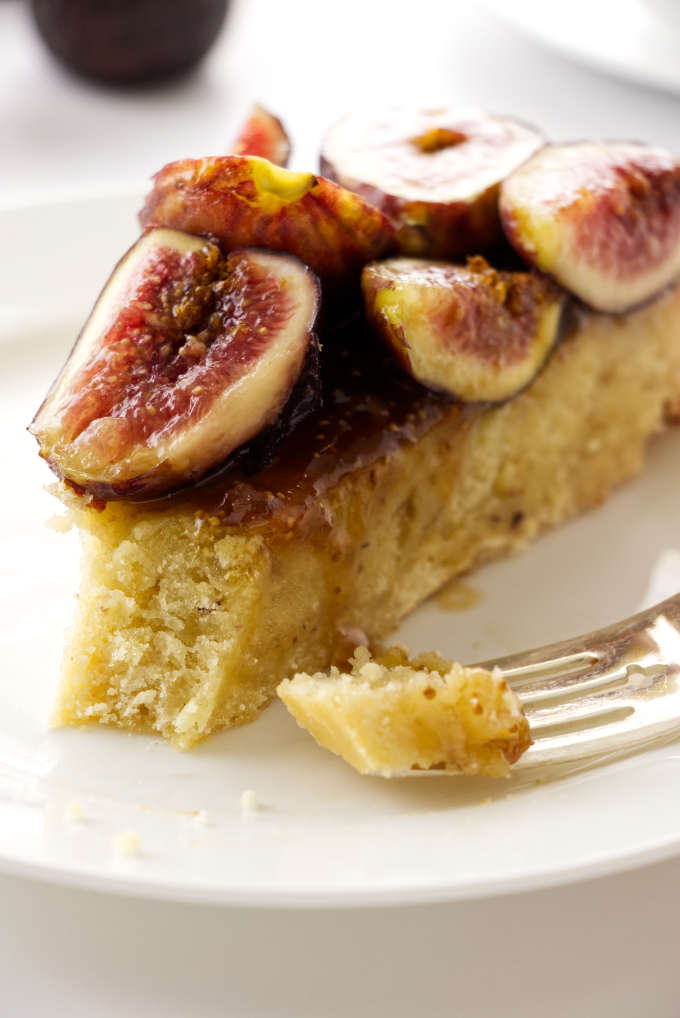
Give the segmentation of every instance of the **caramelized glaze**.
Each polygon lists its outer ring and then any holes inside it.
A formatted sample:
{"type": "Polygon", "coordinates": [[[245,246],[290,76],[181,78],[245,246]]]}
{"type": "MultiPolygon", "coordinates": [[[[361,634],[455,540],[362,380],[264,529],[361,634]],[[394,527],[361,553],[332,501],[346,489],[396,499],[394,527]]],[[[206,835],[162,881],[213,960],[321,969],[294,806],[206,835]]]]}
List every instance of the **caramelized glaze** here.
{"type": "Polygon", "coordinates": [[[221,525],[288,530],[308,510],[318,506],[320,500],[344,475],[373,464],[404,444],[414,442],[446,415],[462,413],[462,407],[418,385],[403,372],[390,353],[385,350],[364,324],[323,341],[321,406],[293,430],[276,449],[274,459],[255,473],[248,474],[238,460],[203,482],[153,504],[166,509],[170,499],[179,509],[193,508],[199,518],[221,525]]]}

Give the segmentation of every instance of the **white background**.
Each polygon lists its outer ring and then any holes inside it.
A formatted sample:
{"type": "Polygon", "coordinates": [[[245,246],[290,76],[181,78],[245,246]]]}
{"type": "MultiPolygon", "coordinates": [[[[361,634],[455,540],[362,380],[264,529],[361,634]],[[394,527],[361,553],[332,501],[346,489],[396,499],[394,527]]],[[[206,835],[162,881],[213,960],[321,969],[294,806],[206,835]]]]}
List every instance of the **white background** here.
{"type": "MultiPolygon", "coordinates": [[[[355,912],[266,912],[146,903],[0,878],[0,1014],[9,1018],[67,1012],[74,1016],[296,1016],[465,1016],[509,1015],[596,1018],[675,1018],[679,1012],[680,862],[668,862],[632,873],[554,890],[449,906],[355,912]]],[[[554,137],[619,137],[644,139],[680,149],[680,100],[600,75],[542,49],[472,3],[396,2],[240,0],[202,71],[186,81],[140,93],[119,93],[86,85],[55,68],[35,37],[22,6],[12,0],[0,0],[0,201],[9,204],[56,192],[86,193],[136,184],[171,158],[226,150],[250,101],[257,99],[282,114],[297,142],[293,165],[312,168],[323,127],[334,115],[357,104],[447,101],[514,113],[537,124],[554,137]]]]}

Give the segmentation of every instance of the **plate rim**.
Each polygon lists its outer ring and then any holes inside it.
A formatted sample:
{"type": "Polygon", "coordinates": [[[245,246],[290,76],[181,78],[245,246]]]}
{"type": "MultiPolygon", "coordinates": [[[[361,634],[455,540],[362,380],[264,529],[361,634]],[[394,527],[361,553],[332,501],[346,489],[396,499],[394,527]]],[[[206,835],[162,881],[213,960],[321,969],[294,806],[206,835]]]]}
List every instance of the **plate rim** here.
{"type": "Polygon", "coordinates": [[[680,855],[680,836],[670,836],[662,842],[652,842],[647,846],[612,857],[607,854],[573,865],[569,869],[546,866],[529,872],[458,884],[416,885],[367,889],[363,887],[350,888],[345,884],[331,892],[327,886],[325,891],[294,886],[284,891],[277,883],[263,884],[256,889],[240,890],[237,885],[202,883],[184,884],[135,872],[127,874],[92,866],[60,867],[46,862],[22,860],[0,851],[0,874],[52,885],[135,899],[220,907],[308,911],[318,909],[349,910],[441,904],[484,900],[552,889],[604,877],[615,876],[676,858],[680,855]]]}
{"type": "MultiPolygon", "coordinates": [[[[176,879],[141,868],[128,872],[108,866],[85,863],[72,864],[22,856],[0,849],[0,874],[90,891],[134,898],[226,907],[293,909],[348,909],[421,905],[477,900],[542,890],[626,872],[680,855],[680,835],[679,831],[662,839],[652,838],[632,849],[624,849],[614,854],[608,851],[565,865],[562,861],[511,873],[506,870],[499,876],[443,881],[439,878],[431,883],[416,883],[368,887],[364,884],[350,885],[346,882],[336,888],[326,882],[323,887],[293,883],[285,886],[278,882],[252,882],[244,888],[235,883],[187,880],[178,872],[176,879]]],[[[56,192],[48,201],[37,199],[8,206],[0,200],[0,217],[7,213],[63,205],[138,199],[139,183],[129,187],[110,188],[84,193],[56,192]]]]}

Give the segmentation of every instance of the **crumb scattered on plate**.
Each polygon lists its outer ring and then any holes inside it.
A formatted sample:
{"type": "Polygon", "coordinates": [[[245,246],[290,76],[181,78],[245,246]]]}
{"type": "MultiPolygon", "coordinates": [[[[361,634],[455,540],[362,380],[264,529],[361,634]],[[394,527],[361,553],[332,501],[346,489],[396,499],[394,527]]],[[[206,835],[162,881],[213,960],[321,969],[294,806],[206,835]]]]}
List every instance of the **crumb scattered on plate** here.
{"type": "Polygon", "coordinates": [[[250,814],[254,812],[258,809],[258,803],[255,791],[251,789],[247,789],[242,792],[240,799],[241,810],[244,815],[250,814]]]}
{"type": "Polygon", "coordinates": [[[65,807],[63,816],[65,821],[72,823],[77,823],[83,819],[83,813],[82,804],[76,800],[72,800],[65,807]]]}
{"type": "Polygon", "coordinates": [[[127,829],[118,833],[114,840],[114,850],[116,855],[121,858],[134,858],[139,856],[140,852],[140,841],[139,837],[135,831],[131,829],[127,829]]]}

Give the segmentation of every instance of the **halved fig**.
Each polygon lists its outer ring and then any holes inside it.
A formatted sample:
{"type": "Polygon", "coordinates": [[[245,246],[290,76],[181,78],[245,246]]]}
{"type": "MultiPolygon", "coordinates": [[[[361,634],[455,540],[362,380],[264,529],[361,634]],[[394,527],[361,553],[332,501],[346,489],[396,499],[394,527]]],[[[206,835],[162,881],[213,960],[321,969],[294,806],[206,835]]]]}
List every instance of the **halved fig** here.
{"type": "Polygon", "coordinates": [[[119,262],[96,304],[66,364],[29,428],[39,442],[41,454],[59,476],[99,498],[154,496],[200,477],[276,420],[299,376],[312,338],[319,297],[319,285],[310,271],[295,258],[255,249],[236,250],[225,257],[217,243],[176,231],[156,228],[145,233],[119,262]]]}
{"type": "Polygon", "coordinates": [[[421,384],[467,402],[506,400],[532,381],[558,339],[566,295],[546,278],[532,273],[495,271],[480,257],[474,257],[465,267],[443,262],[398,258],[366,266],[361,279],[368,319],[393,350],[407,371],[421,384]]]}
{"type": "Polygon", "coordinates": [[[166,165],[154,178],[154,186],[140,214],[142,225],[164,226],[199,234],[214,235],[228,249],[250,245],[288,252],[297,256],[326,282],[338,287],[357,280],[362,266],[387,251],[393,240],[394,230],[384,215],[360,197],[319,176],[289,171],[258,157],[225,156],[200,159],[188,159],[166,165]]]}
{"type": "Polygon", "coordinates": [[[421,110],[395,109],[382,113],[353,113],[340,121],[328,131],[322,146],[321,171],[381,209],[395,223],[398,247],[400,253],[440,258],[451,258],[492,248],[502,237],[497,205],[500,181],[543,144],[543,137],[534,129],[512,119],[446,108],[421,110]]]}
{"type": "Polygon", "coordinates": [[[629,143],[547,145],[503,182],[500,204],[503,225],[509,241],[526,261],[554,277],[559,283],[593,309],[609,312],[624,312],[649,299],[680,276],[680,161],[667,151],[629,143]]]}
{"type": "Polygon", "coordinates": [[[254,105],[231,150],[233,155],[256,156],[268,159],[273,163],[283,167],[287,166],[291,150],[290,140],[281,120],[259,105],[254,105]]]}

